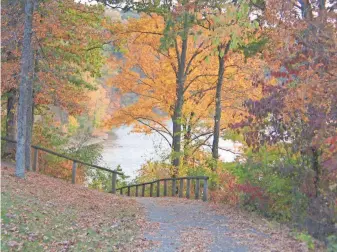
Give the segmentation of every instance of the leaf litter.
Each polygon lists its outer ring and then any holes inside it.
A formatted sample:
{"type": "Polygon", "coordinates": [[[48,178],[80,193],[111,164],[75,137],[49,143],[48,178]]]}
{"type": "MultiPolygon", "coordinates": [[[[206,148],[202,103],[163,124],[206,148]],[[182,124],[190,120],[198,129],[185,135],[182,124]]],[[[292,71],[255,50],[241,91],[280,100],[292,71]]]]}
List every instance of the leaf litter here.
{"type": "Polygon", "coordinates": [[[149,228],[141,207],[132,199],[92,190],[80,185],[73,185],[66,181],[31,172],[27,172],[25,179],[15,178],[13,169],[2,167],[1,188],[2,203],[1,210],[2,251],[143,251],[152,246],[152,242],[145,239],[142,234],[144,229],[149,228]]]}

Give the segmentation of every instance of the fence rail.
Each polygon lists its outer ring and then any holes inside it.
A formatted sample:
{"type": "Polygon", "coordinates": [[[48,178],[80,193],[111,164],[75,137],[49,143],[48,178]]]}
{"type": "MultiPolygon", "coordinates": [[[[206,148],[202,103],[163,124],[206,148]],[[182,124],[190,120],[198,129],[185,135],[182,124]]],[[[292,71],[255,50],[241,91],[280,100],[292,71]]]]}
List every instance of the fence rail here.
{"type": "MultiPolygon", "coordinates": [[[[84,162],[53,151],[36,145],[30,145],[34,150],[32,169],[34,171],[36,171],[38,166],[38,152],[40,151],[48,153],[59,157],[64,158],[73,162],[72,167],[72,183],[75,184],[76,180],[76,174],[77,164],[81,164],[84,165],[112,173],[112,193],[116,194],[116,190],[118,190],[122,196],[123,194],[123,190],[127,188],[127,196],[131,196],[131,189],[134,188],[136,189],[135,194],[136,198],[140,196],[139,192],[139,188],[142,187],[141,196],[145,198],[146,185],[150,185],[150,197],[154,197],[154,188],[156,185],[156,197],[165,196],[169,196],[169,194],[174,197],[178,195],[180,198],[184,197],[184,182],[186,179],[186,184],[185,197],[190,199],[192,189],[194,189],[194,195],[195,199],[200,199],[200,180],[202,183],[202,197],[203,201],[207,201],[208,187],[208,176],[191,176],[175,178],[167,178],[155,180],[154,181],[136,184],[126,186],[116,189],[117,179],[117,175],[123,176],[124,174],[120,172],[84,162]],[[168,193],[168,181],[171,181],[172,185],[171,188],[171,192],[172,193],[168,193]],[[161,195],[161,184],[163,184],[163,192],[161,195]],[[179,186],[178,188],[177,182],[179,182],[179,186]]],[[[17,141],[6,138],[1,137],[1,140],[13,143],[17,143],[17,141]]]]}
{"type": "Polygon", "coordinates": [[[165,196],[169,196],[168,189],[168,181],[171,181],[172,185],[171,190],[171,196],[177,196],[177,195],[181,198],[185,195],[186,199],[191,197],[191,191],[192,187],[191,186],[194,181],[194,193],[195,199],[199,199],[200,195],[200,181],[202,181],[202,197],[203,201],[207,201],[208,189],[208,181],[209,177],[205,176],[189,176],[185,177],[173,178],[168,178],[160,179],[149,182],[142,183],[125,186],[121,187],[116,190],[123,196],[123,189],[127,189],[126,196],[131,196],[131,189],[135,187],[135,196],[139,198],[139,188],[142,187],[141,193],[141,197],[145,197],[146,186],[150,184],[149,196],[154,198],[154,187],[156,184],[156,197],[165,196]],[[161,182],[163,182],[163,194],[161,194],[161,182]],[[184,190],[184,182],[186,179],[186,190],[184,190]],[[177,182],[179,182],[179,186],[178,188],[177,182]]]}
{"type": "MultiPolygon", "coordinates": [[[[116,193],[117,174],[118,175],[124,175],[123,173],[112,170],[99,166],[81,161],[53,151],[39,146],[33,145],[30,147],[34,149],[32,168],[33,171],[36,171],[38,166],[38,152],[40,151],[48,153],[68,160],[73,161],[72,170],[72,183],[75,184],[76,178],[76,174],[77,164],[80,164],[95,168],[101,170],[106,171],[112,173],[112,193],[116,193]]],[[[10,139],[2,137],[1,136],[1,140],[4,141],[13,143],[17,143],[17,141],[10,139]]]]}

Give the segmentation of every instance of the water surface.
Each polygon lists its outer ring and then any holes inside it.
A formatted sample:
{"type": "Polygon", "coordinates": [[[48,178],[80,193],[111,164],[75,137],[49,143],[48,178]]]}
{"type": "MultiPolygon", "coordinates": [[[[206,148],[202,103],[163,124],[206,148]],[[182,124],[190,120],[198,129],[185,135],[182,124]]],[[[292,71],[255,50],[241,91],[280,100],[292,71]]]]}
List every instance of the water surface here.
{"type": "MultiPolygon", "coordinates": [[[[164,152],[169,152],[169,147],[168,145],[159,134],[155,133],[148,135],[141,133],[136,133],[132,132],[132,126],[124,126],[119,128],[112,130],[112,134],[109,135],[109,139],[103,142],[104,149],[102,154],[103,156],[103,163],[114,169],[119,165],[121,165],[123,172],[127,175],[134,179],[137,174],[137,170],[140,170],[142,164],[146,163],[147,160],[160,160],[160,154],[164,152]]],[[[234,161],[235,155],[227,151],[219,150],[220,159],[227,162],[234,161]]],[[[230,140],[225,141],[221,139],[219,144],[221,148],[224,148],[234,150],[234,143],[230,140]]]]}

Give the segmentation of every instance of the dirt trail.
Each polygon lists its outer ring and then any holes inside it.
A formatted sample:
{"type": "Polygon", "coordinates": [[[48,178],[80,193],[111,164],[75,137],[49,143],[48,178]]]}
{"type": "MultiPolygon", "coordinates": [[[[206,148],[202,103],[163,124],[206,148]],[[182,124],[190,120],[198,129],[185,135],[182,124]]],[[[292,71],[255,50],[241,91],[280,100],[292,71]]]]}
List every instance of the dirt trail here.
{"type": "Polygon", "coordinates": [[[240,213],[233,211],[218,212],[209,204],[199,201],[171,198],[135,198],[145,209],[148,220],[153,223],[154,229],[145,231],[145,238],[157,244],[151,251],[169,252],[174,251],[210,251],[214,252],[225,251],[241,252],[246,251],[306,251],[305,247],[290,237],[288,231],[268,227],[266,223],[254,223],[248,220],[245,216],[241,216],[240,213]]]}

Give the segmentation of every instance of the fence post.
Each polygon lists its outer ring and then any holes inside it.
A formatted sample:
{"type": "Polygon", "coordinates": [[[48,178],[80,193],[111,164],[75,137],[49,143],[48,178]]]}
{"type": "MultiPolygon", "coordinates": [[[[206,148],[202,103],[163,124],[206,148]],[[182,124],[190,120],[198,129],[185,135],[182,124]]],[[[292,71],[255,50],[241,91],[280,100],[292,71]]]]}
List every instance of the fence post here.
{"type": "Polygon", "coordinates": [[[143,184],[142,187],[142,197],[146,196],[145,195],[145,184],[143,184]]]}
{"type": "Polygon", "coordinates": [[[127,190],[127,195],[130,196],[130,186],[128,186],[127,188],[128,192],[127,190]]]}
{"type": "Polygon", "coordinates": [[[198,177],[196,180],[195,198],[195,199],[199,199],[199,195],[200,185],[200,181],[198,177]]]}
{"type": "Polygon", "coordinates": [[[136,187],[136,191],[135,196],[138,197],[138,184],[136,187]]]}
{"type": "Polygon", "coordinates": [[[153,197],[153,183],[151,183],[150,186],[150,197],[153,197]]]}
{"type": "Polygon", "coordinates": [[[30,163],[28,164],[29,166],[27,167],[27,171],[32,171],[33,161],[33,157],[32,153],[33,155],[33,150],[34,148],[30,146],[29,149],[29,159],[30,163]]]}
{"type": "Polygon", "coordinates": [[[208,180],[207,182],[208,178],[204,178],[203,193],[203,201],[207,201],[208,186],[208,180]]]}
{"type": "Polygon", "coordinates": [[[36,172],[38,164],[38,149],[34,148],[34,149],[33,164],[32,169],[35,173],[36,172]]]}
{"type": "Polygon", "coordinates": [[[190,199],[188,198],[190,198],[190,183],[191,181],[189,177],[187,180],[186,196],[186,198],[190,199]]]}
{"type": "Polygon", "coordinates": [[[167,196],[167,181],[165,178],[164,183],[164,196],[167,196]]]}
{"type": "Polygon", "coordinates": [[[157,197],[160,197],[160,182],[158,179],[157,184],[157,197]]]}
{"type": "Polygon", "coordinates": [[[184,180],[182,179],[180,179],[179,194],[180,199],[182,196],[183,198],[183,184],[184,180]]]}
{"type": "Polygon", "coordinates": [[[175,197],[176,195],[176,180],[174,177],[172,180],[172,197],[175,197]]]}
{"type": "Polygon", "coordinates": [[[116,192],[116,185],[117,175],[118,174],[114,173],[112,175],[112,193],[115,194],[116,192]]]}
{"type": "Polygon", "coordinates": [[[72,184],[75,184],[76,182],[76,168],[77,164],[74,160],[73,162],[72,171],[72,184]]]}

